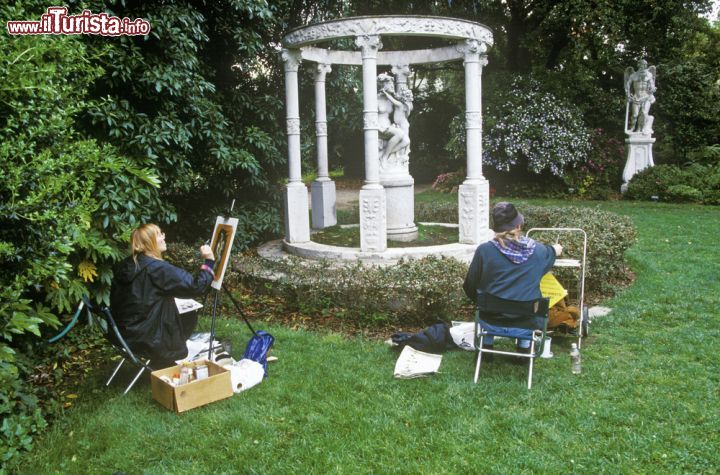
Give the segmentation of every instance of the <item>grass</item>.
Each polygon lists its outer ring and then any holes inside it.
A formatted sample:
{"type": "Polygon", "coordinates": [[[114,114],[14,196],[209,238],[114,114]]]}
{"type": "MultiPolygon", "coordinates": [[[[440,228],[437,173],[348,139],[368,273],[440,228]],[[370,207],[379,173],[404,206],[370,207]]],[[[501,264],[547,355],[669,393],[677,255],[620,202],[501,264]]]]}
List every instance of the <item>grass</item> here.
{"type": "MultiPolygon", "coordinates": [[[[407,242],[403,242],[388,240],[387,244],[389,248],[398,247],[410,247],[440,245],[454,243],[458,243],[458,228],[418,224],[418,236],[415,240],[407,242]]],[[[323,244],[348,247],[360,247],[360,227],[352,227],[344,228],[340,226],[333,226],[312,234],[312,241],[323,244]]]]}
{"type": "MultiPolygon", "coordinates": [[[[24,459],[18,473],[111,473],[118,470],[128,473],[476,473],[536,472],[549,473],[715,473],[720,463],[719,361],[720,343],[720,248],[716,245],[720,229],[720,208],[625,202],[577,202],[578,206],[595,206],[631,216],[638,228],[639,240],[627,253],[637,277],[635,284],[606,303],[614,312],[592,323],[590,337],[583,346],[583,373],[572,376],[568,354],[569,340],[553,341],[554,358],[537,363],[532,391],[525,390],[525,370],[499,360],[484,367],[479,385],[471,384],[473,355],[456,350],[445,354],[440,374],[428,379],[394,380],[392,375],[396,354],[377,341],[323,332],[311,332],[256,322],[256,327],[269,330],[277,338],[274,353],[280,360],[271,364],[269,377],[259,386],[234,397],[177,416],[153,402],[147,382],[124,397],[119,383],[107,389],[101,385],[108,371],[97,372],[80,394],[76,406],[37,443],[36,450],[24,459]]],[[[218,322],[220,335],[232,337],[238,354],[249,335],[241,322],[225,318],[218,322]]],[[[556,204],[560,202],[534,200],[517,203],[556,204]]]]}

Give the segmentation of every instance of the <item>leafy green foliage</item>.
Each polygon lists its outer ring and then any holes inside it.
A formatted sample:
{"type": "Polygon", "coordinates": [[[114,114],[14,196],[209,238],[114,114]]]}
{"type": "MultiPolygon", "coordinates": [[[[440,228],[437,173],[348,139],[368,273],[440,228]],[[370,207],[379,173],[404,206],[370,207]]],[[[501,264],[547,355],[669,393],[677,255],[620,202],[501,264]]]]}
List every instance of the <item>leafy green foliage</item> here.
{"type": "Polygon", "coordinates": [[[392,267],[384,268],[354,264],[332,266],[326,262],[304,262],[294,259],[279,262],[269,261],[260,258],[244,257],[239,262],[238,269],[245,282],[252,283],[258,288],[268,287],[284,296],[291,307],[306,313],[319,313],[330,312],[364,326],[371,327],[392,322],[397,325],[409,324],[424,325],[439,319],[449,320],[470,303],[462,292],[461,285],[468,267],[455,259],[432,257],[402,262],[392,267]]]}
{"type": "MultiPolygon", "coordinates": [[[[569,206],[536,206],[528,205],[519,207],[526,219],[524,229],[536,227],[550,227],[581,228],[587,233],[588,243],[586,263],[585,285],[586,291],[602,294],[612,293],[615,289],[629,282],[629,270],[624,253],[636,242],[637,231],[629,217],[598,209],[569,206]]],[[[582,242],[577,234],[559,234],[547,233],[539,235],[539,241],[548,242],[560,238],[564,255],[569,257],[582,258],[582,242]]]]}
{"type": "Polygon", "coordinates": [[[675,165],[661,165],[647,168],[636,174],[628,184],[628,189],[624,196],[628,199],[641,200],[649,200],[655,195],[660,201],[675,202],[698,202],[708,204],[720,204],[720,164],[710,165],[702,165],[698,163],[682,168],[675,165]]]}
{"type": "MultiPolygon", "coordinates": [[[[129,224],[162,216],[157,195],[158,181],[152,170],[127,161],[112,146],[100,144],[78,132],[77,120],[89,106],[87,92],[92,82],[101,72],[80,40],[75,37],[13,37],[3,34],[0,38],[0,76],[5,78],[0,87],[0,162],[4,165],[0,171],[0,280],[3,289],[0,310],[0,371],[7,382],[0,391],[4,404],[1,414],[14,413],[2,430],[6,436],[3,457],[7,459],[30,447],[32,436],[42,425],[34,404],[22,401],[31,401],[16,369],[18,351],[32,351],[32,345],[19,347],[26,334],[40,336],[44,326],[57,327],[60,313],[70,311],[91,286],[97,300],[108,301],[112,263],[120,257],[129,224]],[[94,272],[84,278],[78,273],[80,264],[94,272]]],[[[5,19],[28,18],[30,13],[20,8],[3,7],[0,11],[5,19]]]]}

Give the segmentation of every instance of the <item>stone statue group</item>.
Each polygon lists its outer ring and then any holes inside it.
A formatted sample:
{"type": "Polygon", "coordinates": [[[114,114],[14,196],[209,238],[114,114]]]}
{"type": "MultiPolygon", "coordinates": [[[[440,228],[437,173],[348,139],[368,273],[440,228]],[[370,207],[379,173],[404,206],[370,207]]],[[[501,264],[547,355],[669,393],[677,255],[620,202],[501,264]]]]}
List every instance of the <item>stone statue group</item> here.
{"type": "Polygon", "coordinates": [[[396,88],[393,76],[382,72],[378,77],[378,94],[377,98],[378,108],[378,128],[380,141],[380,153],[379,157],[381,169],[386,170],[398,167],[406,167],[409,160],[409,149],[410,141],[409,130],[410,126],[408,118],[413,109],[413,93],[405,84],[396,88]]]}

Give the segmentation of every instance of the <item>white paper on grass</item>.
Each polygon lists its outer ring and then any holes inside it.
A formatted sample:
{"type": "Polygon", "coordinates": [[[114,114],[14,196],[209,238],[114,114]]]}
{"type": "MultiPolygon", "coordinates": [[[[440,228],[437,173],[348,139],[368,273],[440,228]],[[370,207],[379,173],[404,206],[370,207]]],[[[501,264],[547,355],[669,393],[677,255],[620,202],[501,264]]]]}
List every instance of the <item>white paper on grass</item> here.
{"type": "Polygon", "coordinates": [[[475,351],[475,340],[474,336],[475,326],[475,322],[463,322],[453,321],[449,331],[454,343],[461,349],[469,351],[475,351]]]}
{"type": "Polygon", "coordinates": [[[179,314],[183,314],[199,309],[203,307],[203,305],[193,299],[186,299],[174,298],[176,306],[178,310],[179,314]]]}
{"type": "Polygon", "coordinates": [[[442,360],[442,355],[432,354],[419,351],[409,346],[405,346],[402,351],[395,365],[394,375],[396,378],[405,379],[428,376],[437,373],[442,360]]]}

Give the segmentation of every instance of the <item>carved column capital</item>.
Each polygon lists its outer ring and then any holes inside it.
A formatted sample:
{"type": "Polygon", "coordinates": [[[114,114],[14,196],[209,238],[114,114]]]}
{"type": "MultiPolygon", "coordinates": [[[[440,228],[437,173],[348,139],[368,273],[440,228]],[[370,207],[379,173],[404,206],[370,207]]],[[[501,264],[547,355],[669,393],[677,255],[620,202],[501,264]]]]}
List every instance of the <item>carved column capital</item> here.
{"type": "Polygon", "coordinates": [[[285,72],[297,72],[301,63],[301,52],[297,50],[282,49],[280,54],[284,65],[285,72]]]}
{"type": "Polygon", "coordinates": [[[488,63],[488,55],[486,54],[481,54],[479,58],[479,62],[481,67],[481,74],[482,72],[482,68],[484,68],[488,63]]]}
{"type": "Polygon", "coordinates": [[[363,59],[368,58],[377,58],[377,53],[383,46],[379,35],[361,35],[356,37],[356,46],[361,49],[361,54],[363,59]]]}
{"type": "Polygon", "coordinates": [[[486,44],[475,39],[467,39],[462,42],[458,43],[456,48],[458,52],[464,54],[465,58],[465,62],[472,61],[476,62],[479,61],[478,56],[484,54],[487,50],[486,44]]]}
{"type": "Polygon", "coordinates": [[[330,64],[318,63],[316,67],[315,74],[315,81],[320,82],[324,82],[325,80],[326,74],[332,72],[332,68],[330,64]]]}

